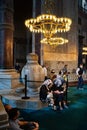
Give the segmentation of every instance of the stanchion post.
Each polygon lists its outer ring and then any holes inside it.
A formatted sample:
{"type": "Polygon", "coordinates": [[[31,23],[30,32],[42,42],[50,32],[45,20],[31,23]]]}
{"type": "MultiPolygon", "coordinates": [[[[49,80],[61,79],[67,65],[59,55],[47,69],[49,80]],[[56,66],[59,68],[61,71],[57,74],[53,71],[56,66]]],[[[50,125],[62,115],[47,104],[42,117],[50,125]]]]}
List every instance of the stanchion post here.
{"type": "Polygon", "coordinates": [[[27,75],[25,75],[25,91],[24,89],[25,93],[25,96],[21,98],[23,99],[27,99],[31,98],[27,96],[27,75]]]}

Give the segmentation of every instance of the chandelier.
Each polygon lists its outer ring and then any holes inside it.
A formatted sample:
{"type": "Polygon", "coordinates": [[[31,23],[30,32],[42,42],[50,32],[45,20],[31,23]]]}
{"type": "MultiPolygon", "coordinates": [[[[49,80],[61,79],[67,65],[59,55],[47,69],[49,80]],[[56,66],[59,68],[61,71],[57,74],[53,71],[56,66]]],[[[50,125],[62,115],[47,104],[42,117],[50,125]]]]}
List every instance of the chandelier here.
{"type": "Polygon", "coordinates": [[[30,18],[32,19],[25,20],[25,25],[31,32],[36,33],[40,33],[44,34],[44,37],[48,39],[49,38],[50,38],[55,34],[58,32],[60,33],[64,32],[68,32],[70,29],[71,24],[72,22],[70,18],[64,17],[58,18],[54,15],[48,14],[43,14],[35,18],[30,18]]]}
{"type": "Polygon", "coordinates": [[[69,42],[68,41],[68,40],[61,37],[53,37],[49,38],[44,38],[39,42],[52,45],[62,45],[69,42]]]}

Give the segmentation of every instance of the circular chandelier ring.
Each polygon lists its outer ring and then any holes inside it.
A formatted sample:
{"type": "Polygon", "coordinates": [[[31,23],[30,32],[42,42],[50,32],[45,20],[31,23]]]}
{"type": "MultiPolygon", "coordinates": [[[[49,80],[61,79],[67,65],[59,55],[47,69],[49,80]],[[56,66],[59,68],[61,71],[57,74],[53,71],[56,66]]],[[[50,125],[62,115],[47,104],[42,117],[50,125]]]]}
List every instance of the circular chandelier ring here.
{"type": "Polygon", "coordinates": [[[30,29],[31,32],[40,33],[47,33],[49,31],[55,34],[55,33],[60,32],[66,32],[70,30],[70,27],[72,22],[70,18],[65,18],[67,17],[63,18],[57,18],[55,15],[43,14],[39,16],[35,19],[33,19],[35,18],[31,19],[25,21],[25,26],[30,29]]]}
{"type": "Polygon", "coordinates": [[[69,42],[68,41],[68,40],[61,37],[54,37],[50,38],[43,38],[40,42],[44,44],[57,45],[61,45],[69,42]]]}

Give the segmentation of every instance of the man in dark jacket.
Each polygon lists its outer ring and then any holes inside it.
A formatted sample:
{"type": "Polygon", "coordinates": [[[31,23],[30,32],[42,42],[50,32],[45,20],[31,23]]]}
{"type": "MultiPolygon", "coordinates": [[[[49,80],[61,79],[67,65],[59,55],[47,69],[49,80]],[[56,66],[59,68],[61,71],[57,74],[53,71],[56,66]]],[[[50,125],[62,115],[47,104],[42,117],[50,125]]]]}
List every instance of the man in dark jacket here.
{"type": "Polygon", "coordinates": [[[83,80],[83,65],[81,63],[80,66],[77,68],[76,73],[78,77],[78,84],[77,89],[83,90],[84,81],[83,80]]]}

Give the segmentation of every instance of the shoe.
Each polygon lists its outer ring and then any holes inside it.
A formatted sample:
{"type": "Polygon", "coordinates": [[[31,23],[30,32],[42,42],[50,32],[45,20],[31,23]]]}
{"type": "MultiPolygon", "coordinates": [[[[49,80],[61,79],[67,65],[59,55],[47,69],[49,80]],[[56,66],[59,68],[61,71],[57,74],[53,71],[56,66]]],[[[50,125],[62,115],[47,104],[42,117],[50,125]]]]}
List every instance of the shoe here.
{"type": "Polygon", "coordinates": [[[64,105],[64,108],[68,109],[68,106],[66,105],[64,105]]]}
{"type": "Polygon", "coordinates": [[[47,105],[50,107],[52,107],[54,105],[50,103],[50,104],[47,105]]]}
{"type": "Polygon", "coordinates": [[[58,109],[62,111],[64,109],[61,107],[58,109]]]}
{"type": "Polygon", "coordinates": [[[55,106],[53,106],[53,110],[55,110],[56,112],[57,108],[56,106],[55,106]]]}

